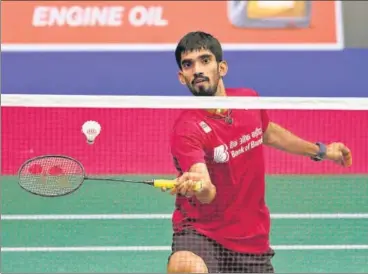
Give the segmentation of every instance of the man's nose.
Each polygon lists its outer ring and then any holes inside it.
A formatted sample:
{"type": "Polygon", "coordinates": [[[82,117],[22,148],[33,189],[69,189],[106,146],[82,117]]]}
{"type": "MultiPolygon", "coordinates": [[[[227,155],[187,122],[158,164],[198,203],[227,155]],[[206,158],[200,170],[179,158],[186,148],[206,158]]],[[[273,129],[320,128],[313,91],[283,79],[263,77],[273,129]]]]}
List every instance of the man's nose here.
{"type": "Polygon", "coordinates": [[[193,70],[195,74],[203,74],[203,65],[199,62],[194,62],[193,65],[193,70]]]}
{"type": "Polygon", "coordinates": [[[202,77],[204,76],[203,72],[195,72],[194,75],[195,78],[202,77]]]}

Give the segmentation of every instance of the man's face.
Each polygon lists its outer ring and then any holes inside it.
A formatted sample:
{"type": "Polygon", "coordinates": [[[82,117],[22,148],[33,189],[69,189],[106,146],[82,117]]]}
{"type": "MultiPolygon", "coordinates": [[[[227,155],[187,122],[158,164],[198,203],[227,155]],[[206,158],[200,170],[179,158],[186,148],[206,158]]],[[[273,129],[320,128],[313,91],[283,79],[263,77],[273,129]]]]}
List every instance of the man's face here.
{"type": "Polygon", "coordinates": [[[216,60],[215,56],[211,52],[207,50],[198,50],[200,51],[195,51],[183,53],[182,56],[181,63],[182,69],[179,73],[179,79],[181,83],[187,85],[192,94],[196,96],[212,96],[216,94],[218,85],[221,78],[220,69],[220,64],[216,60]]]}

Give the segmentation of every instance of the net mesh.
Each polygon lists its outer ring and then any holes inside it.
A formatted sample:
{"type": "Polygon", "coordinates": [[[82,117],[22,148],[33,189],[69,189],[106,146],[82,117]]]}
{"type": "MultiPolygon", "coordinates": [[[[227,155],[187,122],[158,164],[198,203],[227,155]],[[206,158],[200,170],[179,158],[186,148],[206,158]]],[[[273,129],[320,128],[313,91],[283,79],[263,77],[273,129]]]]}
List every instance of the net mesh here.
{"type": "MultiPolygon", "coordinates": [[[[140,105],[109,108],[105,105],[91,107],[91,103],[87,96],[80,107],[59,107],[49,101],[40,101],[38,106],[22,107],[22,103],[8,104],[2,108],[2,157],[1,170],[4,177],[2,188],[2,203],[3,235],[2,252],[7,256],[13,252],[48,251],[41,256],[52,272],[62,269],[72,272],[79,268],[84,271],[117,272],[165,273],[173,239],[171,215],[175,207],[175,198],[150,187],[127,184],[106,183],[97,181],[87,182],[76,192],[68,196],[46,200],[26,193],[17,187],[15,175],[23,162],[36,156],[47,154],[58,154],[72,157],[81,162],[89,175],[112,175],[136,178],[174,178],[177,174],[170,151],[169,138],[175,120],[183,110],[176,107],[146,107],[143,100],[140,105]],[[93,119],[101,124],[102,130],[93,145],[88,144],[81,130],[83,122],[93,119]],[[75,250],[80,251],[77,261],[71,261],[75,250]]],[[[270,252],[261,256],[238,254],[223,248],[219,244],[194,234],[176,236],[174,248],[191,245],[201,253],[210,268],[226,272],[268,272],[271,268],[278,272],[367,272],[368,244],[368,132],[368,109],[351,110],[352,105],[328,110],[329,106],[317,101],[307,109],[302,98],[284,109],[281,102],[273,110],[266,98],[253,108],[267,109],[270,119],[307,140],[326,142],[344,142],[353,152],[353,166],[347,169],[326,161],[316,163],[305,157],[294,156],[265,146],[266,186],[266,201],[271,213],[271,246],[275,253],[270,252]]],[[[224,109],[240,105],[237,98],[224,103],[224,109]]],[[[74,99],[62,96],[57,100],[61,104],[74,99]]],[[[202,103],[191,107],[203,108],[202,103]]],[[[184,106],[186,98],[181,98],[184,106]]],[[[38,172],[35,166],[33,172],[38,172]]]]}

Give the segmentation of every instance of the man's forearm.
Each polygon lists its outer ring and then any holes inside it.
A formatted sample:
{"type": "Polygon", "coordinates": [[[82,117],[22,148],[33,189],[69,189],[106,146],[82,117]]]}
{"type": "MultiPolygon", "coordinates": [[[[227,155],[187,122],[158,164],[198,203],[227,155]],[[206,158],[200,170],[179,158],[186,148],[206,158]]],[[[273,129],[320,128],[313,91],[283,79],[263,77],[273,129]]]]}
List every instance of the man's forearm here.
{"type": "Polygon", "coordinates": [[[195,195],[198,200],[203,204],[207,204],[211,203],[214,199],[216,195],[216,187],[212,184],[207,187],[206,187],[201,191],[197,193],[195,195]]]}
{"type": "Polygon", "coordinates": [[[268,127],[266,132],[265,132],[263,141],[265,145],[268,145],[281,150],[294,154],[308,156],[314,156],[319,152],[319,147],[315,144],[305,140],[297,136],[289,131],[274,123],[270,123],[268,127]]]}
{"type": "Polygon", "coordinates": [[[203,204],[207,204],[211,203],[214,199],[216,195],[216,187],[212,184],[211,180],[206,164],[202,163],[196,163],[198,164],[194,164],[190,169],[190,172],[193,173],[198,174],[198,179],[199,177],[202,182],[202,189],[198,192],[195,195],[198,200],[203,204]]]}

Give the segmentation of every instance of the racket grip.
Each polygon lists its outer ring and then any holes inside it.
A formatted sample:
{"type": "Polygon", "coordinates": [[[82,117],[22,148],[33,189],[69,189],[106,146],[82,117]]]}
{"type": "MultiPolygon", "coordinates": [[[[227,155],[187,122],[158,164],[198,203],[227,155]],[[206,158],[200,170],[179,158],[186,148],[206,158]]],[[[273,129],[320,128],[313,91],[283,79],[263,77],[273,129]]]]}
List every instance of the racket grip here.
{"type": "MultiPolygon", "coordinates": [[[[156,179],[158,180],[154,180],[154,184],[153,186],[157,188],[164,188],[171,189],[175,187],[176,183],[176,181],[174,180],[156,179]]],[[[202,187],[202,183],[200,182],[198,182],[195,187],[194,190],[197,191],[201,189],[202,187]]]]}

